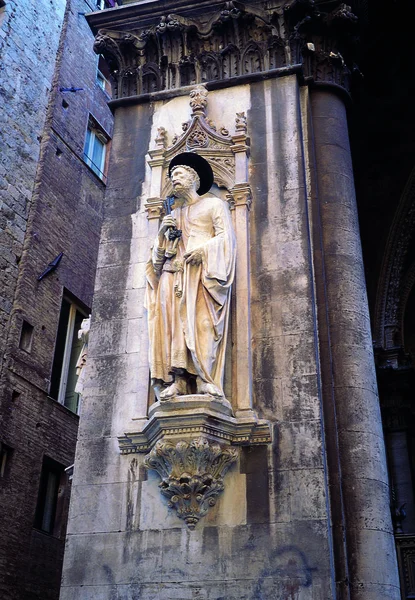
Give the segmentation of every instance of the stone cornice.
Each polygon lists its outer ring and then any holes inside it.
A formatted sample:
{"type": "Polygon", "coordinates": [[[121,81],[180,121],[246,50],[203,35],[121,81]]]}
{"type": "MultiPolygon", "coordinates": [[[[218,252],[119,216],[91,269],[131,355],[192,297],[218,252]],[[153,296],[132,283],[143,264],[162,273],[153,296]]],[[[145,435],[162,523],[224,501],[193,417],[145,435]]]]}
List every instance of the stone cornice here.
{"type": "Polygon", "coordinates": [[[88,21],[96,35],[95,52],[105,55],[112,73],[113,98],[115,102],[129,98],[149,98],[156,94],[170,92],[202,83],[211,86],[232,85],[266,77],[280,76],[285,68],[288,72],[298,65],[302,66],[304,82],[330,84],[348,90],[353,69],[353,51],[356,35],[356,17],[346,4],[339,2],[329,3],[330,11],[322,12],[312,0],[294,0],[265,11],[259,3],[243,4],[236,1],[193,4],[175,0],[168,5],[168,13],[164,2],[143,2],[88,15],[88,21]]]}
{"type": "MultiPolygon", "coordinates": [[[[147,0],[140,2],[126,4],[116,8],[97,11],[86,15],[87,20],[94,34],[103,28],[108,28],[120,30],[127,30],[137,27],[138,20],[141,28],[152,24],[161,17],[167,15],[171,15],[179,13],[185,16],[194,14],[207,15],[217,10],[222,10],[226,2],[223,0],[203,0],[199,1],[191,0],[169,0],[168,2],[164,0],[147,0]]],[[[252,10],[253,14],[257,14],[260,18],[267,13],[262,9],[263,3],[261,2],[249,4],[243,4],[239,2],[234,2],[234,4],[252,10]]]]}

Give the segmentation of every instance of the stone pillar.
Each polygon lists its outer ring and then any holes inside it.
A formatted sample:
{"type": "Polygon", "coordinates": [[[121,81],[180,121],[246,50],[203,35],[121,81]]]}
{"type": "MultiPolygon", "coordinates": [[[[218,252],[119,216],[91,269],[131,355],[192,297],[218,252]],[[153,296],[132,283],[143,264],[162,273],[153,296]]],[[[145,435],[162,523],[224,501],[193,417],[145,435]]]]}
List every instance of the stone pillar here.
{"type": "Polygon", "coordinates": [[[316,281],[320,290],[320,340],[322,355],[322,370],[325,404],[334,403],[333,420],[326,422],[327,437],[332,440],[336,438],[339,467],[336,473],[330,472],[332,490],[336,488],[337,477],[342,500],[332,496],[334,528],[345,527],[347,566],[343,576],[349,578],[349,586],[344,585],[339,596],[353,600],[388,600],[400,598],[396,555],[390,514],[388,477],[372,347],[372,342],[354,186],[345,107],[343,101],[328,88],[317,88],[311,92],[311,107],[316,165],[317,203],[316,209],[320,214],[320,246],[316,251],[317,264],[321,260],[320,281],[316,281]],[[343,503],[341,510],[336,510],[335,503],[343,503]]]}
{"type": "Polygon", "coordinates": [[[250,301],[250,267],[249,212],[251,201],[251,192],[249,186],[243,184],[232,189],[232,201],[234,206],[235,216],[234,223],[236,236],[238,244],[238,259],[236,265],[235,290],[235,303],[236,313],[234,338],[237,352],[233,384],[236,392],[235,396],[237,400],[236,416],[251,416],[252,410],[252,359],[250,301]]]}
{"type": "Polygon", "coordinates": [[[234,225],[238,248],[238,259],[236,263],[235,292],[235,329],[233,336],[237,353],[234,362],[233,388],[236,401],[236,416],[252,418],[253,414],[252,405],[252,346],[251,323],[250,255],[249,213],[251,206],[252,198],[251,191],[248,181],[248,146],[246,117],[244,113],[238,113],[236,120],[236,135],[232,137],[233,144],[232,149],[235,156],[235,185],[230,191],[232,205],[234,212],[234,225]]]}

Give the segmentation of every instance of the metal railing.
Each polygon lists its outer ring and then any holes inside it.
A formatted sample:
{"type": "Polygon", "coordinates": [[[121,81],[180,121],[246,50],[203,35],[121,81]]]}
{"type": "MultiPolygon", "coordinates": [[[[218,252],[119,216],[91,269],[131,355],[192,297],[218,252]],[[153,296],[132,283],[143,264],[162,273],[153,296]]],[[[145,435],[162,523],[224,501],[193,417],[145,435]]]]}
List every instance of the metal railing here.
{"type": "Polygon", "coordinates": [[[85,163],[106,185],[107,179],[107,178],[106,174],[102,172],[100,168],[94,163],[91,157],[90,157],[85,153],[83,153],[83,159],[85,163]]]}

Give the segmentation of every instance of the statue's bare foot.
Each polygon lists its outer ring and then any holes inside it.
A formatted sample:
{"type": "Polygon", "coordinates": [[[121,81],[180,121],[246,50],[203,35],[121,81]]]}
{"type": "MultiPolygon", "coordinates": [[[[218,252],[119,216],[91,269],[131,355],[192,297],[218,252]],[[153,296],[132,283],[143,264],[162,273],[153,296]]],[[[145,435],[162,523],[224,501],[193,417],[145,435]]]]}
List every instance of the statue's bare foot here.
{"type": "Polygon", "coordinates": [[[199,377],[197,377],[196,381],[197,389],[197,393],[200,394],[208,394],[215,397],[220,397],[222,399],[223,395],[217,387],[213,384],[206,382],[199,377]]]}
{"type": "Polygon", "coordinates": [[[155,395],[158,402],[160,399],[160,394],[166,389],[167,385],[163,380],[159,379],[152,379],[152,384],[155,395]]]}
{"type": "Polygon", "coordinates": [[[161,401],[169,399],[179,395],[187,395],[187,381],[183,378],[176,378],[174,382],[160,393],[160,399],[161,401]]]}

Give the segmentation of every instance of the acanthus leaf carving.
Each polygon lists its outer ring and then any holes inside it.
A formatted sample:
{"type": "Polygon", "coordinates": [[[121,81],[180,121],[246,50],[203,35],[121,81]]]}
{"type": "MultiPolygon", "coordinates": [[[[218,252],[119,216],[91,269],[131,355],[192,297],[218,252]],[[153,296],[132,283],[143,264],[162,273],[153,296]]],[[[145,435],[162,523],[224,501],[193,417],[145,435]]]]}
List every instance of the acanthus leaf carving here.
{"type": "Polygon", "coordinates": [[[224,489],[224,477],[231,466],[238,460],[238,450],[232,447],[223,447],[204,438],[200,437],[189,441],[180,441],[176,443],[169,440],[159,440],[144,460],[145,468],[154,470],[161,476],[160,491],[169,501],[169,507],[174,508],[178,517],[184,520],[189,529],[194,529],[199,520],[206,515],[210,507],[215,505],[218,497],[224,489]]]}
{"type": "Polygon", "coordinates": [[[192,110],[192,117],[196,115],[205,115],[206,111],[207,101],[207,96],[208,94],[207,89],[203,86],[198,86],[190,92],[190,106],[192,110]]]}

